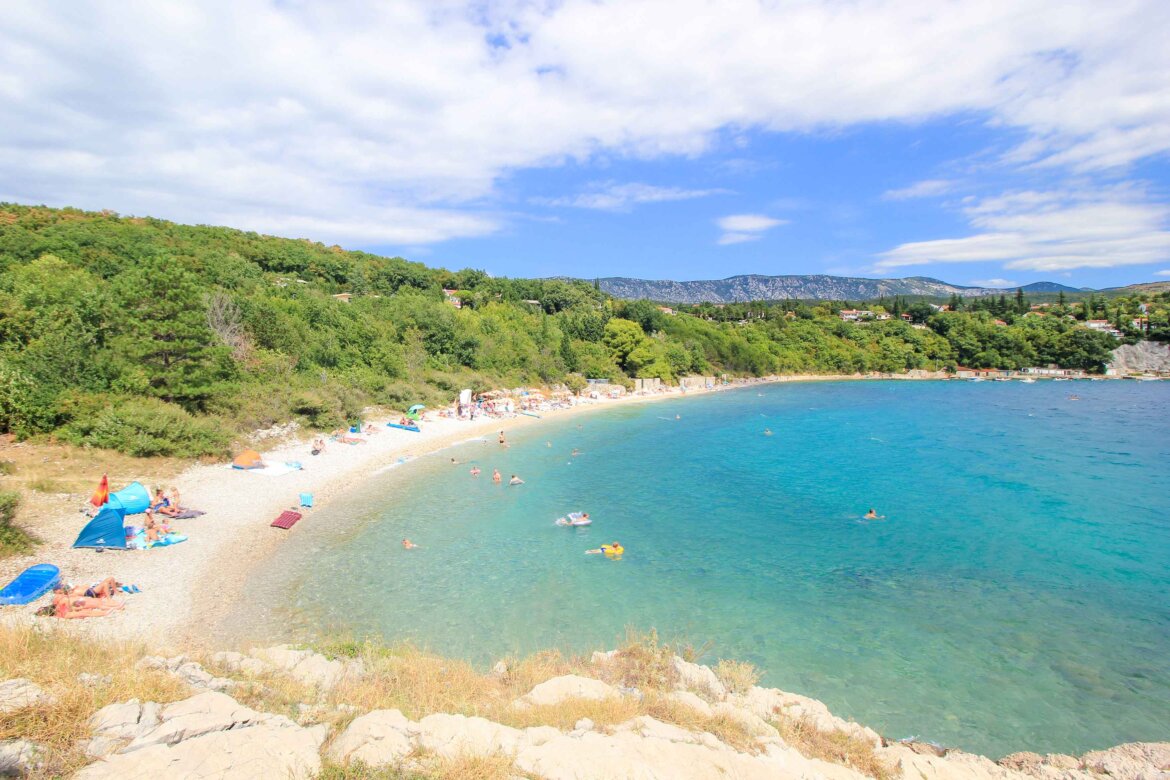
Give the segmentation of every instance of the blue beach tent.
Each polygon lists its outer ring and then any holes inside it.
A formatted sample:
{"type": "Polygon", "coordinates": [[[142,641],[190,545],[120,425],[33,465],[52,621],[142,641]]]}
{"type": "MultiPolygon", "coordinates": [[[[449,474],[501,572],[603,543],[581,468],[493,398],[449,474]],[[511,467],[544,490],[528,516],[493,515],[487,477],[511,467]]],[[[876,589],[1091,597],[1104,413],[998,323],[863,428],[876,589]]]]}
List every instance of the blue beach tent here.
{"type": "Polygon", "coordinates": [[[150,494],[140,482],[134,482],[119,491],[110,494],[107,505],[122,512],[125,516],[144,512],[151,504],[150,494]]]}
{"type": "Polygon", "coordinates": [[[84,527],[73,545],[74,548],[108,548],[123,549],[127,547],[124,528],[124,515],[122,511],[113,507],[111,495],[111,504],[104,505],[95,517],[84,527]]]}

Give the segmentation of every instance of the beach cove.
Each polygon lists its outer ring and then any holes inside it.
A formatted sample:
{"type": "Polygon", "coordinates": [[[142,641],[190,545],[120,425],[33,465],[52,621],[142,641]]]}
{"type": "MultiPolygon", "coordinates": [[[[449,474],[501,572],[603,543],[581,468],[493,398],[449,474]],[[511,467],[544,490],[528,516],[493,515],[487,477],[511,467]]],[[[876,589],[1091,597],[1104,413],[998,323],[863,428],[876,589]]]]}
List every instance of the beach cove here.
{"type": "Polygon", "coordinates": [[[833,710],[896,737],[915,735],[997,755],[1025,748],[1076,750],[1118,742],[1163,720],[1168,673],[1158,649],[1165,646],[1167,580],[1158,562],[1161,437],[1150,437],[1148,412],[1164,403],[1164,384],[1107,383],[841,383],[760,387],[649,407],[631,406],[584,422],[571,419],[518,431],[505,455],[490,437],[380,475],[343,498],[249,581],[259,605],[245,614],[266,636],[299,641],[330,634],[406,639],[487,666],[497,659],[553,646],[581,652],[612,646],[628,626],[657,628],[665,638],[713,648],[711,656],[749,660],[765,672],[765,683],[824,699],[833,710]],[[611,566],[581,553],[616,538],[628,548],[624,560],[611,566]],[[590,529],[556,529],[551,520],[580,509],[594,514],[590,529]],[[517,489],[483,483],[493,465],[528,480],[517,489]],[[859,517],[872,504],[890,519],[866,524],[859,517]],[[425,549],[405,553],[397,545],[405,535],[425,549]],[[485,470],[477,483],[466,472],[473,463],[485,470]]]}
{"type": "MultiPolygon", "coordinates": [[[[651,396],[668,402],[665,406],[641,407],[635,403],[607,401],[551,415],[542,422],[523,416],[503,422],[492,420],[473,423],[436,420],[419,435],[386,428],[369,438],[369,443],[343,447],[333,443],[324,457],[309,458],[307,442],[266,452],[267,461],[299,460],[309,468],[295,474],[295,486],[290,480],[291,475],[271,479],[227,470],[222,464],[192,469],[177,479],[187,503],[209,512],[207,516],[176,525],[192,539],[171,549],[138,553],[104,553],[102,559],[88,551],[70,551],[62,568],[70,578],[98,573],[96,567],[114,567],[122,579],[140,582],[145,592],[135,598],[127,614],[68,628],[112,639],[140,639],[157,644],[160,649],[196,647],[219,649],[240,643],[225,643],[225,634],[212,628],[221,627],[243,608],[243,614],[268,615],[273,607],[282,607],[282,598],[300,602],[301,596],[289,580],[309,578],[309,591],[321,593],[312,573],[288,564],[295,559],[297,539],[310,539],[312,533],[333,522],[337,537],[347,537],[360,526],[330,512],[350,512],[354,506],[345,502],[377,495],[377,485],[383,481],[393,489],[409,484],[408,494],[422,501],[433,503],[431,470],[453,472],[448,458],[459,460],[460,479],[465,477],[469,461],[490,461],[475,453],[498,453],[495,434],[503,427],[514,446],[508,456],[526,457],[525,453],[539,453],[552,435],[560,448],[580,423],[587,430],[600,427],[614,415],[580,415],[587,410],[609,408],[625,419],[613,424],[628,424],[630,415],[648,416],[668,427],[676,413],[688,422],[703,417],[695,412],[696,403],[758,398],[781,389],[797,389],[760,384],[734,392],[713,394],[706,400],[671,403],[676,395],[651,396]],[[296,492],[314,492],[317,506],[286,538],[282,532],[266,527],[276,513],[296,503],[296,492]],[[282,567],[291,578],[274,577],[265,566],[282,567]],[[280,592],[276,593],[255,581],[257,573],[262,581],[268,579],[280,592]],[[232,611],[233,596],[239,599],[232,611]]],[[[583,644],[578,637],[543,633],[538,620],[514,632],[507,621],[488,621],[485,634],[510,635],[508,647],[497,648],[501,655],[535,649],[523,642],[533,642],[538,647],[553,645],[579,650],[610,647],[625,624],[663,627],[663,622],[652,614],[635,614],[629,621],[621,614],[626,606],[619,602],[607,602],[616,622],[583,644]],[[529,640],[518,641],[516,634],[528,636],[529,640]]],[[[715,642],[715,656],[745,658],[760,665],[765,672],[775,673],[756,646],[759,639],[767,640],[776,621],[756,602],[743,612],[745,624],[736,634],[717,637],[690,635],[690,639],[715,642]]],[[[838,580],[847,582],[847,591],[882,592],[883,584],[861,568],[815,577],[802,599],[818,587],[831,596],[842,594],[838,580]]],[[[404,637],[456,655],[468,655],[481,663],[491,661],[491,653],[462,647],[446,646],[440,635],[408,634],[404,637]]],[[[1074,663],[1064,670],[1073,677],[1084,680],[1086,695],[1108,698],[1114,696],[1107,679],[1099,683],[1092,682],[1093,670],[1080,668],[1074,663]]],[[[766,677],[764,682],[808,694],[826,681],[819,672],[780,683],[773,677],[766,677]]],[[[851,654],[831,653],[828,668],[849,669],[865,654],[867,629],[854,636],[859,650],[851,654]]],[[[850,382],[807,387],[822,399],[842,387],[866,386],[891,387],[926,385],[919,382],[850,382]]],[[[710,457],[713,446],[696,454],[696,463],[709,474],[726,479],[730,473],[710,457]]],[[[922,713],[899,696],[889,706],[907,712],[907,722],[914,722],[914,734],[925,732],[922,713]]],[[[1140,673],[1149,681],[1140,695],[1154,698],[1164,678],[1162,672],[1146,663],[1140,673]]],[[[640,566],[652,551],[645,541],[635,541],[635,547],[621,565],[640,566]]],[[[1009,389],[1004,386],[952,384],[939,387],[955,393],[1009,389]]],[[[469,578],[459,570],[449,570],[447,579],[456,585],[441,604],[459,599],[460,584],[469,578]]],[[[780,442],[785,429],[766,420],[751,430],[763,438],[765,428],[775,428],[769,441],[780,442]]],[[[1019,746],[1046,746],[1044,733],[1020,735],[1019,746]]],[[[791,412],[825,412],[824,402],[804,400],[791,412]]],[[[914,688],[918,675],[915,670],[897,668],[904,688],[914,688]]],[[[538,472],[524,469],[520,473],[531,482],[515,491],[534,489],[541,481],[538,472]]],[[[1069,385],[1088,399],[1088,391],[1122,384],[1101,382],[1095,385],[1069,385]]],[[[856,717],[850,703],[831,702],[835,714],[856,717]]],[[[416,581],[422,593],[411,598],[425,606],[428,583],[425,577],[416,581]]],[[[810,635],[821,635],[832,623],[801,627],[810,635]]],[[[810,654],[792,663],[806,669],[815,667],[815,658],[810,654]]],[[[424,524],[416,541],[425,546],[434,546],[424,524]]],[[[603,451],[590,445],[577,465],[603,451]]],[[[351,622],[346,629],[357,635],[371,628],[351,622]]],[[[301,609],[299,628],[303,630],[305,615],[314,615],[311,609],[301,609]]],[[[1047,406],[1063,408],[1066,392],[1047,406]]],[[[962,685],[983,686],[987,679],[978,679],[962,685]]],[[[390,542],[393,552],[407,554],[397,547],[397,538],[390,542]]],[[[271,624],[257,619],[256,625],[267,631],[271,624]]],[[[1053,702],[1053,712],[1072,705],[1053,702]]],[[[944,645],[959,641],[953,636],[943,636],[944,645]]],[[[794,636],[790,633],[775,638],[781,643],[794,636]]],[[[1138,733],[1121,739],[1152,738],[1138,733]]],[[[540,515],[541,528],[553,518],[540,515]]],[[[322,547],[323,560],[328,560],[330,548],[322,547]]],[[[449,493],[440,493],[440,503],[449,501],[449,493]]],[[[887,513],[894,504],[882,503],[881,510],[887,513]]],[[[436,622],[442,622],[441,610],[433,615],[436,622]]],[[[573,555],[579,555],[581,545],[573,545],[573,555]]],[[[366,585],[353,579],[360,593],[366,585]]],[[[326,621],[317,625],[333,627],[338,623],[326,621]]],[[[934,442],[936,447],[945,447],[945,439],[934,442]]],[[[1116,742],[1103,738],[1099,747],[1116,742]]],[[[391,635],[384,638],[393,641],[405,636],[391,635]]],[[[1019,392],[1038,388],[1016,386],[1019,392]]],[[[786,475],[795,484],[799,474],[786,475]]],[[[901,737],[909,734],[896,732],[888,736],[901,737]]],[[[36,559],[50,559],[43,551],[36,559]]],[[[941,669],[940,674],[946,675],[955,670],[941,669]]],[[[681,640],[687,629],[675,633],[681,640]]],[[[457,511],[457,506],[444,504],[451,511],[457,511]]],[[[578,507],[565,503],[566,511],[578,507]]],[[[547,529],[572,534],[577,531],[547,529]]],[[[921,689],[910,696],[924,696],[921,689]]],[[[1046,635],[1038,626],[1037,637],[1046,635]]],[[[312,635],[311,630],[296,639],[312,635]]],[[[418,551],[432,555],[435,550],[418,551]]],[[[929,621],[939,615],[927,615],[929,621]]]]}

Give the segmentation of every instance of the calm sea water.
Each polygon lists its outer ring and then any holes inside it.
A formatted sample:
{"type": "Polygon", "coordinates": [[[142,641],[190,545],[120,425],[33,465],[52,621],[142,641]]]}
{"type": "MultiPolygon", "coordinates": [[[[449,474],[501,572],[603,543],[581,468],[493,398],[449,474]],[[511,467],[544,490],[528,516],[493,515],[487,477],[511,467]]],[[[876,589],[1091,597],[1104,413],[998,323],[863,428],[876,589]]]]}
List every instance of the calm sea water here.
{"type": "Polygon", "coordinates": [[[478,441],[383,472],[303,522],[279,554],[254,575],[253,587],[281,605],[265,616],[252,607],[243,619],[251,631],[307,638],[324,631],[405,639],[480,663],[553,646],[576,651],[613,647],[629,626],[657,629],[662,638],[711,646],[705,660],[727,657],[749,660],[765,671],[764,684],[812,696],[893,738],[915,736],[994,755],[1019,750],[1077,752],[1127,741],[1170,738],[1170,383],[1070,383],[854,382],[776,385],[610,410],[515,432],[510,449],[478,441]],[[588,529],[556,528],[554,519],[576,509],[590,512],[596,523],[588,529]],[[628,550],[620,562],[583,554],[584,550],[616,539],[628,550]],[[518,488],[491,484],[492,467],[528,480],[518,488]],[[861,521],[869,506],[888,518],[879,522],[861,521]],[[485,469],[479,478],[469,476],[469,462],[485,469]],[[403,536],[423,547],[404,552],[403,536]]]}

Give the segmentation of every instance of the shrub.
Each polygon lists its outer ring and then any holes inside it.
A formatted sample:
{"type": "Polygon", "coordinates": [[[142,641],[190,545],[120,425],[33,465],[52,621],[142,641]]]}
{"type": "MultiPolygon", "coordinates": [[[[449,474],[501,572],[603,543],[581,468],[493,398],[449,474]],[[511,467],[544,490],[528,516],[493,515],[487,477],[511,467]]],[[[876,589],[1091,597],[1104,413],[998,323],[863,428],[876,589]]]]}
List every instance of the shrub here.
{"type": "Polygon", "coordinates": [[[737,694],[745,694],[760,680],[760,674],[751,663],[732,660],[722,659],[714,668],[714,673],[730,692],[737,694]]]}
{"type": "Polygon", "coordinates": [[[674,666],[674,653],[671,647],[660,642],[656,631],[652,629],[644,635],[628,630],[625,643],[617,652],[610,666],[621,684],[642,689],[663,690],[671,690],[677,681],[678,673],[674,666]]]}
{"type": "Polygon", "coordinates": [[[95,414],[77,416],[60,431],[61,438],[71,443],[116,450],[138,457],[162,456],[193,457],[208,455],[223,455],[227,453],[228,437],[215,421],[205,418],[197,418],[180,407],[156,399],[139,398],[135,399],[120,399],[95,414]]]}
{"type": "Polygon", "coordinates": [[[10,524],[20,504],[20,494],[14,491],[0,491],[0,558],[27,553],[32,550],[35,540],[22,530],[10,524]]]}
{"type": "Polygon", "coordinates": [[[897,773],[876,754],[873,744],[867,740],[838,730],[827,731],[819,729],[812,721],[806,718],[797,719],[782,715],[778,715],[770,721],[776,727],[784,741],[806,757],[820,759],[850,767],[877,780],[889,780],[897,773]]]}

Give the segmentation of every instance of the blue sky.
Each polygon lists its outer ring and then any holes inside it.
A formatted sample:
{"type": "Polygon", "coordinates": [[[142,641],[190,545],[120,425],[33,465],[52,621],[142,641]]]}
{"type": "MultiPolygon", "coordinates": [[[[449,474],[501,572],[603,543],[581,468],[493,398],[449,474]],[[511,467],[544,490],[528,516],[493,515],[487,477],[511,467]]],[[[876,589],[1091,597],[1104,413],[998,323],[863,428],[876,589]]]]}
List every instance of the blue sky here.
{"type": "Polygon", "coordinates": [[[231,226],[404,256],[434,265],[483,268],[494,274],[719,278],[738,273],[823,273],[876,277],[927,275],[962,284],[1009,286],[1045,279],[1095,288],[1170,277],[1170,48],[1163,45],[1170,5],[1160,0],[985,0],[977,4],[912,0],[621,0],[400,0],[391,4],[212,0],[196,5],[84,2],[64,6],[16,0],[0,19],[0,198],[231,226]]]}

